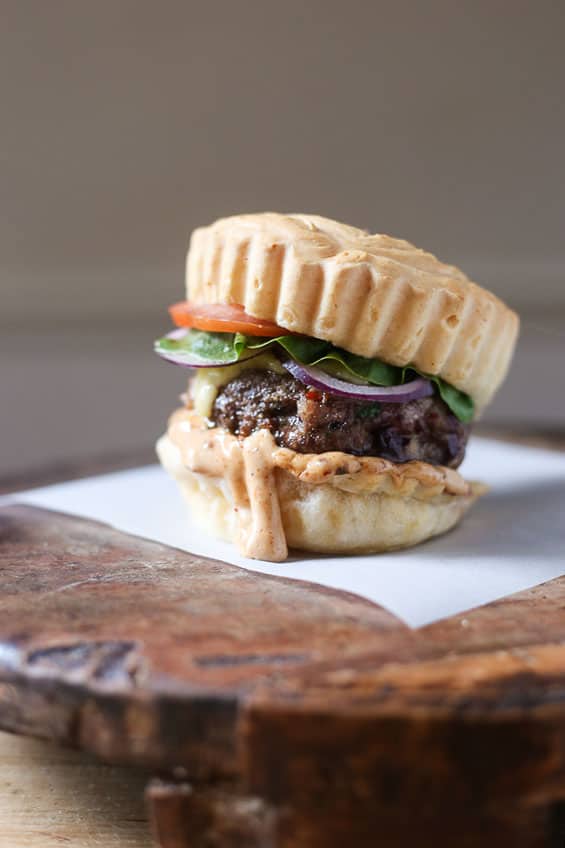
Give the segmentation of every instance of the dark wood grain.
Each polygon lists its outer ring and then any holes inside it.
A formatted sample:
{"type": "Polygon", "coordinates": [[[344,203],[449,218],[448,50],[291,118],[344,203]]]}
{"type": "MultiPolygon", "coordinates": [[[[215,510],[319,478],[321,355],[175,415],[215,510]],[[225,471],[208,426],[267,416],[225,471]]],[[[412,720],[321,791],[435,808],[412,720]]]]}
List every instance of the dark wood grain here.
{"type": "Polygon", "coordinates": [[[361,649],[375,633],[393,635],[398,644],[414,635],[387,612],[361,599],[293,581],[266,577],[122,534],[104,525],[24,506],[0,510],[2,594],[0,601],[0,650],[4,659],[2,677],[9,685],[10,703],[1,720],[15,729],[29,729],[30,713],[19,697],[34,703],[44,698],[49,716],[57,709],[68,708],[67,721],[57,718],[57,734],[51,726],[45,732],[80,744],[107,758],[168,766],[179,765],[224,774],[235,771],[235,727],[241,698],[260,679],[361,649]],[[135,739],[127,731],[131,722],[135,729],[135,739]],[[80,720],[76,719],[77,702],[81,709],[80,720]],[[85,698],[97,693],[85,706],[85,698]]]}
{"type": "MultiPolygon", "coordinates": [[[[562,848],[565,843],[565,577],[413,632],[380,607],[346,593],[249,572],[126,535],[97,523],[24,506],[0,509],[0,727],[87,749],[106,761],[148,766],[161,776],[146,793],[157,840],[163,848],[325,848],[383,845],[391,848],[511,845],[515,848],[562,848]]],[[[109,469],[104,462],[88,464],[88,473],[109,469]]]]}

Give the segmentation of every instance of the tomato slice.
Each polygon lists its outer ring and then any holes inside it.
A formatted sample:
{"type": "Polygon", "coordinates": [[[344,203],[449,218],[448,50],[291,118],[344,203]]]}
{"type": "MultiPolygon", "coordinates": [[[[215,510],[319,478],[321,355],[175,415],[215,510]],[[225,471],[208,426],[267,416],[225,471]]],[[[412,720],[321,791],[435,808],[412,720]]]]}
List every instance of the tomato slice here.
{"type": "Polygon", "coordinates": [[[218,304],[192,304],[188,300],[170,305],[169,311],[174,323],[180,327],[189,327],[211,332],[240,333],[253,336],[268,337],[272,336],[289,335],[289,331],[270,321],[254,317],[246,313],[242,306],[238,305],[218,304]]]}

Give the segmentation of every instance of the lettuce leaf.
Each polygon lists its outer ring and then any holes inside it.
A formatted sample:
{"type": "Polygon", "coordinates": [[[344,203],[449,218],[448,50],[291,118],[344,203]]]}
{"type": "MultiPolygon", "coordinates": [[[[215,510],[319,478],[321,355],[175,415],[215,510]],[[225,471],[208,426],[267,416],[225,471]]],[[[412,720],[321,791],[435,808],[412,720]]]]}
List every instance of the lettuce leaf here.
{"type": "Polygon", "coordinates": [[[184,351],[205,360],[216,363],[229,363],[242,358],[247,351],[259,350],[276,344],[280,346],[294,359],[304,365],[318,366],[347,379],[348,374],[354,381],[383,386],[400,385],[414,378],[414,373],[425,377],[434,383],[442,399],[457,418],[466,423],[472,421],[474,414],[474,404],[471,398],[437,376],[426,374],[411,366],[398,367],[390,365],[379,360],[358,356],[335,346],[328,342],[308,337],[287,335],[271,338],[259,338],[236,333],[213,333],[192,329],[182,339],[174,340],[166,337],[155,342],[155,350],[166,352],[174,351],[178,355],[184,351]]]}
{"type": "Polygon", "coordinates": [[[235,345],[235,335],[230,333],[213,333],[192,329],[187,331],[186,335],[180,339],[175,339],[168,337],[161,338],[155,342],[155,352],[168,352],[180,356],[185,353],[192,358],[197,357],[203,361],[215,362],[228,364],[241,356],[245,346],[245,342],[235,345]]]}

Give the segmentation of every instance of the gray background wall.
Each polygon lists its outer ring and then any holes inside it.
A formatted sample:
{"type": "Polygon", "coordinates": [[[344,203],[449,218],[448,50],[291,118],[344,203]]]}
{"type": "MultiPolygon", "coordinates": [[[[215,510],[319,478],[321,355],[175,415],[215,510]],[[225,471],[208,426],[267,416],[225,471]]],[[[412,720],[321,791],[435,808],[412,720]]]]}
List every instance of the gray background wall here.
{"type": "Polygon", "coordinates": [[[126,0],[0,0],[0,217],[0,376],[2,380],[0,461],[8,470],[104,450],[144,446],[158,432],[183,378],[151,357],[150,342],[167,324],[165,305],[182,295],[184,254],[191,228],[225,214],[266,209],[318,212],[378,231],[401,235],[457,264],[512,303],[525,317],[524,341],[512,377],[490,412],[492,421],[562,421],[565,410],[553,384],[563,380],[565,292],[565,182],[563,162],[565,145],[565,3],[510,0],[391,2],[316,0],[209,2],[126,0]]]}

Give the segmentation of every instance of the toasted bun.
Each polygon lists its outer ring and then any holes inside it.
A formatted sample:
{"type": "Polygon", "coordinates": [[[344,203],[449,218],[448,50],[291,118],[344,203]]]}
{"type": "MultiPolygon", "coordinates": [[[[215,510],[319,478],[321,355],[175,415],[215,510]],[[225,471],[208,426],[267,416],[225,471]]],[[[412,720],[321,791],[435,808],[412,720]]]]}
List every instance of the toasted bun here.
{"type": "MultiPolygon", "coordinates": [[[[286,541],[289,547],[328,554],[372,553],[408,547],[445,532],[457,523],[480,493],[482,487],[469,485],[455,472],[418,463],[401,466],[374,459],[375,465],[357,465],[359,458],[352,457],[351,474],[336,473],[325,482],[317,469],[315,457],[295,454],[295,462],[288,451],[282,453],[274,478],[286,541]],[[420,466],[409,470],[408,465],[420,466]]],[[[238,539],[238,513],[234,508],[230,489],[223,477],[209,476],[189,470],[183,462],[181,452],[169,436],[165,435],[158,441],[157,450],[163,466],[176,480],[195,520],[210,533],[232,542],[238,539]]]]}
{"type": "Polygon", "coordinates": [[[318,216],[265,213],[230,217],[194,231],[187,259],[187,298],[194,302],[241,304],[250,315],[274,321],[286,329],[326,340],[361,356],[376,357],[398,366],[412,364],[422,372],[439,376],[473,398],[478,412],[487,404],[505,376],[514,349],[519,323],[517,315],[492,294],[469,280],[457,267],[447,265],[406,241],[368,232],[318,216]]]}

